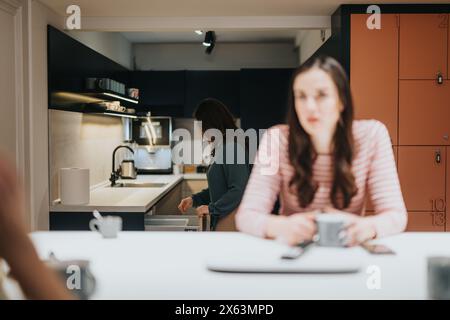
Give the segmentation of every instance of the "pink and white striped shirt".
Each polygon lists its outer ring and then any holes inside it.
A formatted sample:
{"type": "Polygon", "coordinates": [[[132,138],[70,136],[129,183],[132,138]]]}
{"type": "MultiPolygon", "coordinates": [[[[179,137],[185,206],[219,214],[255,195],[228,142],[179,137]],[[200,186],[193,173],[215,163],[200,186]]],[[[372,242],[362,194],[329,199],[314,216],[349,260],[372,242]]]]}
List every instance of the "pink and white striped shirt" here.
{"type": "MultiPolygon", "coordinates": [[[[294,169],[289,160],[288,147],[288,141],[289,129],[287,125],[278,125],[269,129],[264,135],[261,141],[250,178],[236,216],[236,222],[238,230],[258,236],[264,237],[269,216],[278,196],[280,196],[280,214],[287,215],[320,209],[329,206],[333,207],[330,197],[330,191],[333,179],[333,160],[331,155],[319,154],[313,165],[313,178],[318,184],[318,188],[312,203],[307,208],[302,208],[299,203],[295,192],[289,187],[289,183],[294,174],[294,169]],[[267,167],[279,160],[279,165],[275,174],[267,174],[267,167]]],[[[405,229],[407,222],[407,213],[400,187],[392,146],[388,132],[384,124],[376,120],[355,120],[352,125],[355,148],[352,169],[358,190],[356,195],[352,198],[350,205],[342,211],[361,215],[365,214],[366,195],[369,195],[376,214],[365,219],[372,219],[378,237],[384,236],[401,232],[405,229]]]]}

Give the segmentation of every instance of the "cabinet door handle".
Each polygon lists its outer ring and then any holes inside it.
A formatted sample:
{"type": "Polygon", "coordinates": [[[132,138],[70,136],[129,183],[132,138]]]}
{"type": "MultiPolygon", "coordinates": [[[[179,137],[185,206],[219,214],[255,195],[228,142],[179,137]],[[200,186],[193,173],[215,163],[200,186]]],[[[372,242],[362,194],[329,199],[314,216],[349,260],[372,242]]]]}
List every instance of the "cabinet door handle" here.
{"type": "Polygon", "coordinates": [[[438,164],[442,163],[441,162],[441,154],[440,150],[437,150],[435,153],[435,162],[438,164]]]}
{"type": "Polygon", "coordinates": [[[443,76],[441,72],[438,72],[437,77],[436,79],[438,84],[443,84],[444,78],[443,80],[443,76]]]}
{"type": "Polygon", "coordinates": [[[448,15],[446,14],[439,14],[440,23],[439,23],[438,27],[441,28],[447,28],[448,26],[448,15]]]}

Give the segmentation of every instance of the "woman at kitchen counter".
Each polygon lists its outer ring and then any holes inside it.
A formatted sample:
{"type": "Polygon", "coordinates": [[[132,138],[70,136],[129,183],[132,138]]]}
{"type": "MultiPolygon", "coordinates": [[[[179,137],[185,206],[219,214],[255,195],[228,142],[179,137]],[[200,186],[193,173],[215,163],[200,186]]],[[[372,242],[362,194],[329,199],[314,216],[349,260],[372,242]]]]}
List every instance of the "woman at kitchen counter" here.
{"type": "Polygon", "coordinates": [[[211,155],[213,160],[209,166],[207,173],[208,188],[181,201],[178,207],[180,211],[184,213],[191,207],[196,207],[196,211],[199,216],[210,215],[211,219],[211,230],[224,231],[234,231],[235,227],[234,218],[236,210],[242,198],[250,173],[250,169],[247,148],[234,141],[226,141],[226,130],[237,130],[234,118],[228,108],[221,102],[213,98],[209,98],[202,101],[197,107],[194,113],[194,117],[197,121],[201,121],[203,135],[213,147],[211,155]],[[218,142],[208,135],[209,130],[214,129],[220,133],[223,139],[218,142]],[[225,161],[229,152],[233,152],[234,158],[232,162],[225,161]],[[245,155],[245,161],[238,161],[238,154],[245,155]]]}
{"type": "Polygon", "coordinates": [[[353,120],[353,105],[348,80],[344,71],[337,61],[328,57],[319,57],[310,60],[301,66],[293,75],[291,86],[287,125],[278,125],[271,128],[266,132],[261,142],[249,182],[236,216],[236,224],[239,230],[262,237],[282,240],[292,245],[312,239],[316,232],[315,217],[319,212],[339,212],[349,217],[349,223],[345,231],[348,246],[356,245],[373,238],[399,233],[405,229],[407,222],[407,215],[398,177],[391,143],[387,129],[381,122],[374,120],[353,120]],[[374,205],[375,215],[367,217],[363,216],[367,195],[374,205]],[[278,195],[281,203],[278,216],[269,214],[278,195]],[[276,168],[272,172],[268,167],[276,168]]]}

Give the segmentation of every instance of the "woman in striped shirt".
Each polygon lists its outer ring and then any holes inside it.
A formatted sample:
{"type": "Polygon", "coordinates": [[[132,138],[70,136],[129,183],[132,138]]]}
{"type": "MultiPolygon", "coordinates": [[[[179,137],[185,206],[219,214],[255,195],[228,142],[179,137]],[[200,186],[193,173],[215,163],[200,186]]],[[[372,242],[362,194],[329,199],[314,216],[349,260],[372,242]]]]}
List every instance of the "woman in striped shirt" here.
{"type": "Polygon", "coordinates": [[[312,239],[316,232],[315,217],[319,212],[337,212],[347,215],[349,222],[346,231],[347,245],[356,245],[371,239],[401,232],[405,229],[407,222],[407,214],[400,187],[391,143],[387,129],[381,122],[374,120],[353,120],[353,105],[348,81],[345,72],[338,62],[329,57],[319,57],[306,62],[294,73],[291,88],[290,105],[288,111],[288,125],[278,125],[271,128],[264,134],[259,147],[253,170],[236,217],[237,228],[241,231],[266,238],[281,239],[292,245],[312,239]],[[375,215],[364,216],[367,195],[374,206],[375,215]],[[278,197],[280,198],[279,215],[269,215],[278,197]]]}

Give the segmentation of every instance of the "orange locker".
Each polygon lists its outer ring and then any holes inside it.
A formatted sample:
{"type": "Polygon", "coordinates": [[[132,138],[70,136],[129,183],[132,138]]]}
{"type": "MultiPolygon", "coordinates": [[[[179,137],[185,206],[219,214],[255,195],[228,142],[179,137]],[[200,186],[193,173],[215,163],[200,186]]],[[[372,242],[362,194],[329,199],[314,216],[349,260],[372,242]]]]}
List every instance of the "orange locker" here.
{"type": "Polygon", "coordinates": [[[408,212],[408,222],[407,226],[406,231],[414,231],[435,232],[441,232],[445,231],[445,212],[408,212]]]}
{"type": "Polygon", "coordinates": [[[399,88],[399,145],[449,145],[450,123],[450,81],[445,80],[443,84],[439,84],[435,81],[431,80],[401,80],[399,88]]]}
{"type": "Polygon", "coordinates": [[[436,79],[439,73],[445,78],[447,78],[447,64],[448,14],[400,14],[400,37],[399,41],[400,53],[400,63],[399,67],[400,79],[436,79]]]}
{"type": "MultiPolygon", "coordinates": [[[[447,161],[446,165],[447,167],[446,174],[447,172],[446,194],[446,201],[450,200],[450,161],[447,161]]],[[[450,231],[450,208],[446,208],[446,231],[450,231]]],[[[446,150],[448,156],[449,153],[450,155],[450,149],[448,146],[446,150]]]]}
{"type": "MultiPolygon", "coordinates": [[[[449,52],[447,52],[447,78],[449,78],[450,74],[449,75],[450,63],[450,56],[449,52]]],[[[450,43],[450,29],[448,26],[447,28],[448,30],[447,35],[448,33],[447,44],[447,50],[448,50],[448,46],[450,43]]],[[[447,21],[449,21],[450,15],[447,16],[447,21]]]]}
{"type": "MultiPolygon", "coordinates": [[[[366,203],[366,210],[367,214],[370,214],[374,212],[374,209],[370,199],[370,195],[367,194],[366,203]]],[[[398,152],[398,148],[397,146],[393,146],[393,150],[396,163],[397,165],[398,163],[398,155],[397,157],[398,152]]],[[[398,164],[397,167],[398,169],[398,164]]]]}
{"type": "Polygon", "coordinates": [[[381,19],[382,27],[380,30],[369,30],[366,25],[368,15],[364,14],[351,14],[350,81],[355,107],[355,117],[358,119],[377,119],[384,123],[387,127],[394,145],[398,144],[397,140],[398,98],[398,15],[392,14],[383,14],[381,19]]]}
{"type": "Polygon", "coordinates": [[[446,186],[446,147],[422,146],[398,146],[398,169],[400,181],[404,198],[408,212],[415,211],[445,211],[446,204],[445,200],[446,186]]]}

